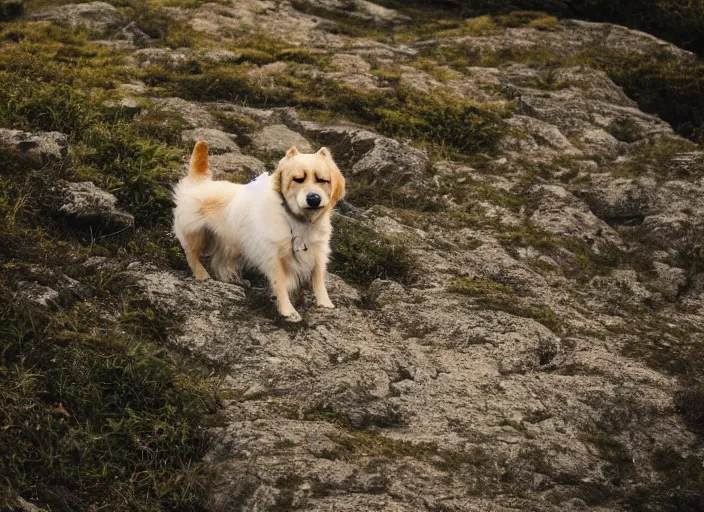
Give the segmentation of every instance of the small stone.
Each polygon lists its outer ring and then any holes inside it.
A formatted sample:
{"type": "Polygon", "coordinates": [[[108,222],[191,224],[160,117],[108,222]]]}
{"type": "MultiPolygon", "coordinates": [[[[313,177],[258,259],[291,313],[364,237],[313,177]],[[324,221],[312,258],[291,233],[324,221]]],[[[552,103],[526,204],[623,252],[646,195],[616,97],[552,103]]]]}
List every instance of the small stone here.
{"type": "Polygon", "coordinates": [[[0,147],[13,150],[30,157],[40,162],[64,158],[67,154],[68,142],[66,136],[59,132],[41,132],[31,133],[18,130],[4,129],[0,129],[0,147]]]}
{"type": "Polygon", "coordinates": [[[28,301],[48,309],[58,306],[60,299],[60,292],[46,286],[43,286],[37,283],[23,281],[18,283],[18,292],[19,296],[28,301]]]}

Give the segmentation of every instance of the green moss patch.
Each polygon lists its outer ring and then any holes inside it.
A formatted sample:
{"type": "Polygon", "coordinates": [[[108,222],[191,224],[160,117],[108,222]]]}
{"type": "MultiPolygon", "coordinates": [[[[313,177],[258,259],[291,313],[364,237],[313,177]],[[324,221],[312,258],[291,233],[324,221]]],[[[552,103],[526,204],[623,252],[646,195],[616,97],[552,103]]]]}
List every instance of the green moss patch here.
{"type": "Polygon", "coordinates": [[[507,285],[501,284],[491,280],[465,277],[454,280],[450,286],[450,290],[454,292],[472,296],[483,297],[498,295],[512,295],[515,293],[513,288],[507,285]]]}

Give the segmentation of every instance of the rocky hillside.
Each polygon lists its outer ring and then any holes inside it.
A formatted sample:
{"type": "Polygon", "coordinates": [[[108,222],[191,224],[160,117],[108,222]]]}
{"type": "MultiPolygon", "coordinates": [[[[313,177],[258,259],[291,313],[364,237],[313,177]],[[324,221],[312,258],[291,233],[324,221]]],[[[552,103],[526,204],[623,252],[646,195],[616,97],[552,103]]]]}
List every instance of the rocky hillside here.
{"type": "Polygon", "coordinates": [[[435,10],[396,10],[363,0],[176,0],[69,3],[45,0],[27,3],[20,18],[0,25],[0,469],[0,506],[16,510],[401,511],[699,511],[704,505],[704,153],[694,141],[704,121],[699,90],[704,67],[693,54],[641,32],[617,26],[522,12],[457,19],[435,10]],[[193,279],[170,228],[170,191],[195,140],[209,141],[215,175],[242,183],[268,169],[294,144],[303,152],[327,145],[347,178],[348,195],[336,214],[329,288],[336,310],[317,310],[308,289],[296,299],[305,322],[295,326],[279,320],[261,277],[252,274],[248,286],[193,279]]]}

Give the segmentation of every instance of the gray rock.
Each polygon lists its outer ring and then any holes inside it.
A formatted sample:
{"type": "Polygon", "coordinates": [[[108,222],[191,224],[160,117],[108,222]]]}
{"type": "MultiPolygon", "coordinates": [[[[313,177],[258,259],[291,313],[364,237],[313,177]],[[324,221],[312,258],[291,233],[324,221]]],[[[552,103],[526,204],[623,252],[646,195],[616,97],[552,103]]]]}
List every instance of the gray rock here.
{"type": "Polygon", "coordinates": [[[572,194],[560,186],[554,185],[538,185],[531,192],[531,198],[538,206],[529,217],[531,221],[542,230],[554,234],[595,240],[599,238],[615,242],[618,237],[610,226],[593,214],[588,207],[572,194]]]}
{"type": "Polygon", "coordinates": [[[63,196],[63,202],[56,213],[66,217],[69,221],[77,226],[87,226],[99,230],[118,230],[130,227],[134,224],[134,216],[117,208],[117,197],[97,187],[91,182],[80,182],[78,183],[69,183],[60,190],[63,196]]]}
{"type": "Polygon", "coordinates": [[[502,140],[500,146],[505,151],[513,151],[524,155],[529,154],[538,157],[544,156],[551,157],[558,155],[581,157],[583,152],[576,148],[559,129],[555,126],[531,117],[517,115],[507,120],[507,125],[520,133],[514,135],[510,129],[507,134],[502,140]]]}
{"type": "Polygon", "coordinates": [[[41,163],[50,160],[56,160],[64,158],[67,154],[68,144],[67,138],[64,134],[57,132],[40,132],[32,133],[15,130],[4,129],[0,128],[0,147],[12,150],[17,152],[41,163]]]}
{"type": "Polygon", "coordinates": [[[704,151],[695,151],[697,152],[682,153],[673,157],[669,163],[669,170],[677,175],[687,177],[700,176],[704,175],[704,151]]]}
{"type": "Polygon", "coordinates": [[[241,183],[245,183],[267,171],[265,164],[260,160],[254,157],[235,152],[236,153],[213,154],[209,159],[209,165],[215,179],[229,179],[241,183]]]}
{"type": "Polygon", "coordinates": [[[360,74],[369,73],[371,70],[371,65],[361,57],[359,55],[339,53],[332,58],[331,65],[336,71],[346,74],[360,74]]]}
{"type": "Polygon", "coordinates": [[[151,98],[155,108],[167,113],[175,114],[181,117],[184,123],[184,127],[192,129],[199,128],[218,128],[218,124],[205,108],[196,103],[187,101],[180,98],[171,97],[173,98],[151,98]]]}
{"type": "Polygon", "coordinates": [[[579,196],[585,200],[594,214],[605,221],[624,222],[631,220],[642,222],[644,217],[652,214],[656,211],[654,196],[655,184],[654,180],[644,179],[618,179],[608,178],[578,192],[579,196]]]}
{"type": "Polygon", "coordinates": [[[25,500],[20,497],[16,497],[14,505],[12,503],[13,508],[13,512],[46,512],[46,509],[41,508],[25,500]]]}
{"type": "Polygon", "coordinates": [[[162,65],[168,67],[174,67],[186,63],[189,59],[193,57],[193,52],[188,49],[182,49],[174,50],[166,48],[143,48],[132,53],[133,58],[135,58],[140,67],[148,67],[154,65],[162,65]]]}
{"type": "Polygon", "coordinates": [[[687,273],[683,269],[670,266],[661,262],[653,262],[654,270],[657,276],[654,286],[663,296],[669,300],[675,300],[681,291],[687,283],[687,273]]]}
{"type": "Polygon", "coordinates": [[[407,21],[411,19],[406,16],[393,9],[387,8],[366,0],[303,0],[303,4],[320,10],[321,9],[338,16],[344,16],[359,20],[380,24],[391,23],[399,23],[407,21]]]}
{"type": "Polygon", "coordinates": [[[39,21],[49,21],[62,26],[72,29],[78,29],[83,28],[95,33],[102,34],[108,31],[114,30],[123,24],[123,20],[117,8],[110,4],[105,2],[96,1],[92,2],[76,4],[66,4],[41,11],[30,15],[31,19],[39,21]]]}
{"type": "Polygon", "coordinates": [[[182,132],[182,140],[194,143],[200,140],[206,141],[209,146],[209,151],[211,155],[215,155],[230,152],[239,153],[239,147],[235,141],[234,136],[217,129],[207,128],[198,128],[182,132]]]}
{"type": "Polygon", "coordinates": [[[57,291],[49,287],[41,285],[35,282],[29,282],[23,281],[18,283],[18,288],[17,292],[20,298],[40,306],[41,307],[47,309],[52,309],[59,306],[60,298],[60,293],[57,291]]]}
{"type": "Polygon", "coordinates": [[[301,153],[309,153],[313,152],[313,148],[305,138],[282,124],[274,124],[276,125],[266,126],[260,131],[252,135],[251,140],[251,147],[253,151],[266,157],[267,159],[277,161],[283,157],[292,146],[296,146],[301,153]]]}

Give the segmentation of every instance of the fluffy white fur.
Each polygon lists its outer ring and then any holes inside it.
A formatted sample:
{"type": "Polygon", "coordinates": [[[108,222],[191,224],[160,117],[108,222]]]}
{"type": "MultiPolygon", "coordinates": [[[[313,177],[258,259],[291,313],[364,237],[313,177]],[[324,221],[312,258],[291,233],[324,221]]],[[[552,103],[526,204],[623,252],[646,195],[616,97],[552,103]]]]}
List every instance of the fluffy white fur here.
{"type": "Polygon", "coordinates": [[[175,188],[174,230],[185,251],[189,265],[197,279],[209,279],[209,274],[200,262],[200,256],[209,236],[214,236],[215,242],[212,266],[217,278],[224,280],[239,279],[239,269],[244,265],[249,265],[266,275],[276,298],[279,313],[291,321],[300,321],[301,317],[291,303],[289,296],[300,284],[311,280],[318,306],[330,308],[334,307],[328,296],[324,281],[329,252],[331,229],[330,218],[333,206],[344,194],[344,179],[327,149],[323,148],[315,154],[302,154],[292,147],[272,175],[263,174],[251,183],[244,185],[212,180],[207,164],[207,144],[201,141],[194,149],[188,176],[181,180],[175,188]],[[311,206],[309,202],[311,193],[320,197],[320,204],[311,206]]]}

